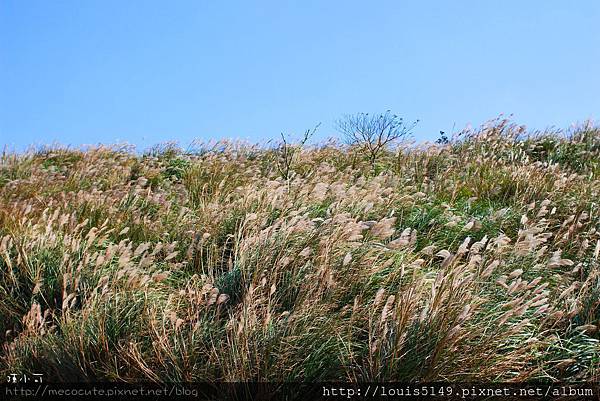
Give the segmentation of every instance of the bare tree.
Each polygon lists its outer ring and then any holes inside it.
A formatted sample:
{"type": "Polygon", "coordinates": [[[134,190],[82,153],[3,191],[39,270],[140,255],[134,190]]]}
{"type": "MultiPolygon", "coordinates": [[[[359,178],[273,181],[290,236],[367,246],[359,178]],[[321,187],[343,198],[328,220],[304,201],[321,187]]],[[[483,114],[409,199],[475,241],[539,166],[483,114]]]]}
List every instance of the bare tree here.
{"type": "Polygon", "coordinates": [[[344,135],[344,139],[347,144],[361,146],[365,151],[372,166],[374,166],[377,159],[380,155],[387,147],[409,135],[418,122],[418,120],[409,125],[405,125],[403,119],[392,113],[389,110],[384,113],[377,115],[370,115],[367,113],[359,113],[351,115],[347,115],[343,118],[337,121],[337,129],[344,135]]]}
{"type": "Polygon", "coordinates": [[[314,134],[320,125],[320,122],[311,130],[307,130],[304,134],[303,139],[297,144],[292,144],[288,138],[286,138],[285,134],[281,132],[282,141],[280,142],[276,152],[277,154],[277,168],[282,178],[289,180],[293,175],[293,168],[299,153],[307,142],[314,134]]]}

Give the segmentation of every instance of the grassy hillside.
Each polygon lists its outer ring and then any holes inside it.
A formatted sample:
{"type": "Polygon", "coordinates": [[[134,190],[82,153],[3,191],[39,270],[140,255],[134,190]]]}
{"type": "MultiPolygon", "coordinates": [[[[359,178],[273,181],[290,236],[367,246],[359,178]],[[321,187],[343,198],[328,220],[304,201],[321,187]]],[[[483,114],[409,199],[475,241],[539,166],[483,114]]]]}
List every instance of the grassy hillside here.
{"type": "Polygon", "coordinates": [[[177,381],[198,380],[454,380],[459,381],[586,380],[600,379],[600,209],[600,128],[581,126],[563,137],[549,133],[532,135],[505,120],[475,131],[465,132],[449,144],[388,151],[372,167],[359,148],[332,144],[310,148],[289,147],[289,171],[282,171],[282,151],[228,143],[196,149],[191,155],[167,145],[140,156],[126,149],[100,147],[83,151],[55,148],[1,156],[0,186],[0,372],[39,371],[59,380],[133,380],[177,381]]]}

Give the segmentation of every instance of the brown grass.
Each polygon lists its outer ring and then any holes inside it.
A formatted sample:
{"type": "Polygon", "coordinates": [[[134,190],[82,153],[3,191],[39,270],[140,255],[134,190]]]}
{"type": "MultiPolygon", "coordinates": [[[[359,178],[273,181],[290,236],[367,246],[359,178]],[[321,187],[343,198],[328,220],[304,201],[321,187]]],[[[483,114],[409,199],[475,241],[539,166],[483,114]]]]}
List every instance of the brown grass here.
{"type": "Polygon", "coordinates": [[[130,380],[173,381],[448,380],[452,381],[599,380],[600,268],[599,196],[600,130],[587,124],[566,135],[530,133],[506,120],[498,120],[476,131],[464,131],[452,143],[387,150],[374,166],[355,149],[333,144],[311,148],[295,148],[293,170],[282,177],[277,167],[277,150],[223,142],[194,153],[184,153],[172,145],[138,157],[128,149],[100,147],[83,151],[54,148],[2,156],[0,178],[0,372],[19,370],[46,374],[57,380],[130,380]]]}

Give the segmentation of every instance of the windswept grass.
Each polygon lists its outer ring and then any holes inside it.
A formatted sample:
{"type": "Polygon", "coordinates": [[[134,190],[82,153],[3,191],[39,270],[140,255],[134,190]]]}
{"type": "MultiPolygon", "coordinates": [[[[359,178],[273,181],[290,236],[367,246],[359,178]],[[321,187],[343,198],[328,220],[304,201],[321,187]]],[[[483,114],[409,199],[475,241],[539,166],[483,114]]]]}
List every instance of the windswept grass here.
{"type": "Polygon", "coordinates": [[[478,130],[464,132],[448,144],[403,148],[383,154],[375,163],[362,156],[359,149],[333,144],[295,150],[291,171],[280,174],[277,150],[224,142],[195,152],[185,152],[173,145],[157,147],[139,157],[128,149],[100,147],[81,151],[55,147],[21,154],[2,154],[0,170],[0,374],[17,370],[44,373],[56,380],[137,380],[166,381],[455,380],[459,381],[592,380],[600,379],[600,204],[600,129],[586,124],[567,133],[531,133],[505,120],[498,120],[478,130]]]}

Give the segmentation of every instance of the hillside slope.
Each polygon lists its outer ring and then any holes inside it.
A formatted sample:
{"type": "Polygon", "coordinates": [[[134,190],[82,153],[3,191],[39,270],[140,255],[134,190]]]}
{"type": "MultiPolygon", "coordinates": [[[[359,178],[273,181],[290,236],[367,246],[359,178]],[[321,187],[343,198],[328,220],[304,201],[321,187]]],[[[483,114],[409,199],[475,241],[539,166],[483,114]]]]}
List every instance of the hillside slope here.
{"type": "Polygon", "coordinates": [[[384,154],[372,168],[358,149],[334,145],[295,150],[289,173],[282,175],[277,150],[226,143],[187,154],[173,147],[157,148],[141,157],[125,149],[100,147],[84,151],[55,148],[2,156],[0,181],[0,374],[16,371],[41,372],[59,381],[144,379],[160,381],[217,380],[458,380],[462,381],[587,380],[600,379],[600,262],[600,129],[588,126],[577,127],[567,138],[546,134],[528,138],[523,129],[504,120],[474,132],[465,132],[449,144],[425,146],[384,154]]]}

